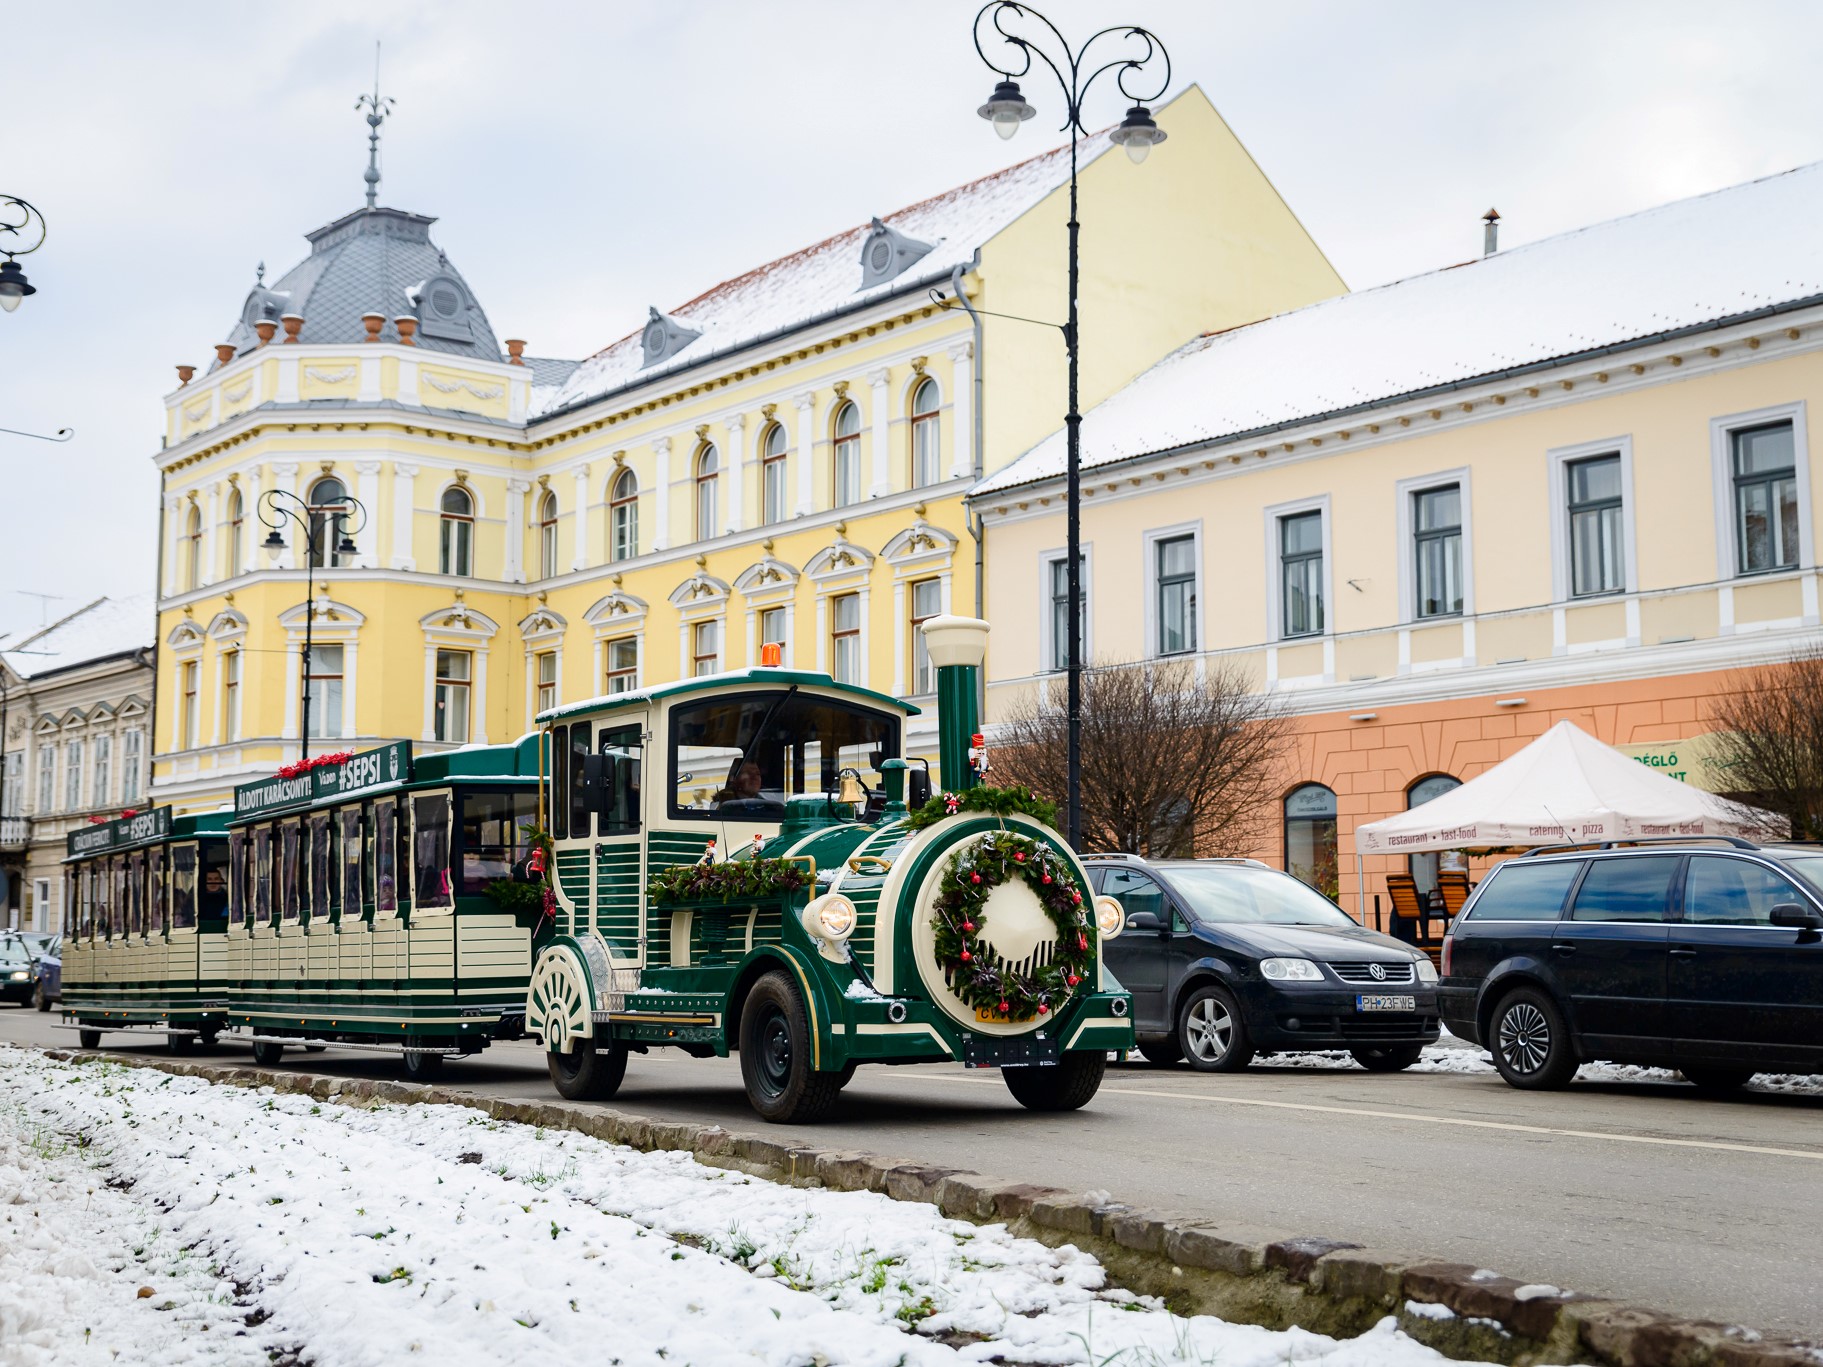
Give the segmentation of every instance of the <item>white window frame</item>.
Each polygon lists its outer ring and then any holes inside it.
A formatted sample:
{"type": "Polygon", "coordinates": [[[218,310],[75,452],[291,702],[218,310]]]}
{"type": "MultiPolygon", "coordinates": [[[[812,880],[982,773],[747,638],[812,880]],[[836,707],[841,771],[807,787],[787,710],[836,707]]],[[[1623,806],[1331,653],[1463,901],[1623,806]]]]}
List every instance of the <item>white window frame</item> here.
{"type": "Polygon", "coordinates": [[[1400,624],[1419,628],[1467,621],[1475,617],[1474,531],[1472,477],[1470,467],[1458,467],[1396,481],[1395,488],[1400,624]],[[1463,604],[1460,615],[1421,617],[1417,614],[1415,548],[1413,505],[1414,495],[1451,484],[1459,485],[1462,511],[1463,604]]]}
{"type": "Polygon", "coordinates": [[[1750,582],[1803,571],[1815,564],[1814,535],[1806,402],[1801,400],[1712,418],[1710,423],[1713,489],[1715,512],[1717,580],[1750,582]],[[1797,567],[1744,574],[1739,567],[1734,520],[1733,433],[1742,430],[1786,421],[1792,423],[1799,512],[1799,551],[1797,567]]]}
{"type": "MultiPolygon", "coordinates": [[[[1052,609],[1051,578],[1053,567],[1067,562],[1067,546],[1042,550],[1039,555],[1039,605],[1040,645],[1039,666],[1034,672],[1039,675],[1055,675],[1067,672],[1061,667],[1053,668],[1052,663],[1064,643],[1055,642],[1052,609]]],[[[1094,569],[1093,542],[1079,542],[1082,560],[1083,614],[1083,634],[1082,653],[1085,666],[1093,660],[1094,618],[1094,595],[1091,590],[1094,569]]]]}
{"type": "Polygon", "coordinates": [[[1333,576],[1331,495],[1326,494],[1272,505],[1263,510],[1264,522],[1266,577],[1267,641],[1294,644],[1321,642],[1335,634],[1333,576]],[[1321,582],[1324,627],[1320,632],[1288,636],[1284,630],[1281,554],[1282,536],[1280,524],[1283,519],[1313,513],[1320,515],[1322,569],[1321,582]]]}
{"type": "Polygon", "coordinates": [[[1553,603],[1559,605],[1608,602],[1638,591],[1636,544],[1636,511],[1633,469],[1633,440],[1629,434],[1616,437],[1550,449],[1547,453],[1547,476],[1549,481],[1550,537],[1553,603]],[[1620,457],[1623,540],[1623,588],[1614,592],[1577,597],[1573,596],[1568,469],[1571,465],[1594,458],[1614,455],[1620,457]]]}
{"type": "MultiPolygon", "coordinates": [[[[1209,644],[1205,620],[1206,596],[1206,572],[1203,543],[1203,522],[1198,520],[1145,531],[1143,537],[1145,598],[1144,613],[1146,635],[1142,658],[1171,660],[1196,658],[1207,651],[1209,644]],[[1160,648],[1160,623],[1158,619],[1158,543],[1186,536],[1192,537],[1195,570],[1194,589],[1196,605],[1192,622],[1196,641],[1190,650],[1164,654],[1160,648]]],[[[1090,658],[1085,646],[1084,659],[1090,658]]]]}

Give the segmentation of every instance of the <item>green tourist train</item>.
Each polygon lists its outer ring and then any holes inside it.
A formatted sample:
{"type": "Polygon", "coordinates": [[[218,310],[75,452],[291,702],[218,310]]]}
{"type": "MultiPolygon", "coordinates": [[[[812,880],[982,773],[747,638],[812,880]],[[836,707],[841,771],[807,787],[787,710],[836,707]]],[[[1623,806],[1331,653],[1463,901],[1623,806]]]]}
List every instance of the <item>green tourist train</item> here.
{"type": "Polygon", "coordinates": [[[954,1062],[1000,1069],[1013,1096],[1033,1110],[1073,1110],[1096,1093],[1109,1051],[1132,1047],[1129,997],[1103,968],[1099,945],[1122,929],[1118,903],[1093,896],[1086,872],[1037,797],[980,783],[985,756],[975,731],[986,623],[946,616],[923,625],[938,675],[940,764],[951,791],[933,795],[927,770],[901,751],[909,704],[817,674],[765,665],[596,699],[541,713],[538,731],[513,744],[414,756],[409,742],[303,763],[237,789],[233,813],[172,818],[167,808],[71,836],[67,871],[80,916],[65,955],[65,1013],[90,1048],[110,1029],[159,1029],[179,1052],[233,1030],[269,1065],[288,1048],[361,1047],[397,1052],[417,1079],[503,1039],[542,1045],[553,1084],[567,1098],[606,1098],[620,1087],[630,1054],[668,1046],[699,1057],[737,1055],[750,1104],[768,1121],[807,1122],[826,1114],[860,1063],[954,1062]]]}

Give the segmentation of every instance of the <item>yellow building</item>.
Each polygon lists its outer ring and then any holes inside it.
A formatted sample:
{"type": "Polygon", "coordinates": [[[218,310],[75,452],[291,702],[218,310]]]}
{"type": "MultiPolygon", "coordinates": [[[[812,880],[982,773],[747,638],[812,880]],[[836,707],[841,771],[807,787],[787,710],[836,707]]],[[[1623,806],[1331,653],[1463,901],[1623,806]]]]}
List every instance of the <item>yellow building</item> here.
{"type": "MultiPolygon", "coordinates": [[[[541,707],[753,663],[774,643],[785,661],[916,700],[935,690],[915,623],[936,613],[980,608],[981,563],[962,495],[1056,426],[1064,401],[1064,353],[1056,331],[988,315],[1062,316],[1068,148],[1045,154],[774,260],[666,312],[580,364],[527,358],[521,341],[498,342],[478,299],[430,239],[431,218],[369,206],[310,234],[311,255],[271,285],[256,285],[214,365],[167,396],[154,799],[188,809],[214,807],[236,783],[296,757],[306,727],[314,750],[352,749],[403,736],[427,748],[516,737],[541,707]],[[289,525],[275,564],[262,551],[261,497],[275,489],[330,511],[352,496],[367,513],[346,555],[325,542],[308,604],[302,537],[289,525]],[[302,717],[300,663],[307,616],[313,632],[311,717],[302,717]],[[972,308],[939,308],[931,290],[962,293],[972,308]]],[[[1105,136],[1082,147],[1083,401],[1100,400],[1188,337],[1335,295],[1344,285],[1198,88],[1190,88],[1157,113],[1171,141],[1141,168],[1111,155],[1105,136]]],[[[910,753],[935,756],[934,725],[927,715],[908,735],[910,753]]]]}
{"type": "MultiPolygon", "coordinates": [[[[1740,669],[1775,664],[1816,640],[1821,616],[1815,530],[1823,508],[1807,405],[1823,395],[1823,251],[1805,227],[1823,211],[1823,165],[1815,165],[1318,304],[1190,343],[1085,416],[1083,429],[1086,656],[1101,663],[1170,660],[1235,666],[1297,716],[1299,744],[1280,777],[1281,807],[1254,854],[1303,876],[1371,919],[1387,873],[1410,872],[1421,894],[1435,885],[1437,855],[1368,858],[1364,887],[1355,880],[1354,827],[1419,804],[1486,769],[1564,718],[1664,773],[1720,791],[1728,780],[1708,766],[1713,705],[1740,669]]],[[[989,724],[1038,692],[1060,691],[1067,606],[1053,594],[1064,543],[1062,437],[1052,436],[981,483],[973,497],[993,556],[985,612],[996,623],[986,691],[989,724]]]]}

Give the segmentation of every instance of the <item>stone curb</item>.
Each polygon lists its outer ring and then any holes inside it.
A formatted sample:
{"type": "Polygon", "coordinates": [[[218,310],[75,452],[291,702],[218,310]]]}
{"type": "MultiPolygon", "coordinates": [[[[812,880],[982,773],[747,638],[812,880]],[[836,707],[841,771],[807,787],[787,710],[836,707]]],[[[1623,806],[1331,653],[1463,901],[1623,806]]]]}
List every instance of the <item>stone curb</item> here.
{"type": "Polygon", "coordinates": [[[643,1150],[685,1152],[700,1162],[791,1185],[881,1193],[894,1200],[934,1204],[950,1218],[999,1224],[1052,1246],[1073,1245],[1099,1258],[1115,1281],[1133,1291],[1160,1296],[1179,1314],[1206,1314],[1281,1330],[1293,1325],[1343,1338],[1361,1333],[1391,1313],[1405,1332],[1450,1357],[1515,1364],[1598,1363],[1611,1367],[1823,1367],[1823,1346],[1765,1340],[1749,1330],[1545,1288],[1459,1264],[1329,1239],[1224,1223],[1220,1227],[1133,1208],[1107,1198],[859,1152],[802,1146],[710,1125],[659,1121],[599,1106],[487,1098],[455,1088],[172,1059],[131,1058],[46,1048],[48,1058],[78,1062],[97,1060],[240,1086],[270,1088],[345,1105],[444,1104],[476,1109],[495,1119],[578,1133],[643,1150]],[[1444,1319],[1408,1307],[1425,1305],[1447,1309],[1444,1319]]]}

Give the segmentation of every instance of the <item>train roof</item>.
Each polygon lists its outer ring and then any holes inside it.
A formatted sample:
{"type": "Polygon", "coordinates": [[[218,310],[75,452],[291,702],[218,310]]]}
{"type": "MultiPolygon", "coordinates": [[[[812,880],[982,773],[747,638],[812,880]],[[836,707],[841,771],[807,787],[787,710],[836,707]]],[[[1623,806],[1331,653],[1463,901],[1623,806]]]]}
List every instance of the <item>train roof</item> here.
{"type": "Polygon", "coordinates": [[[225,812],[178,815],[168,805],[82,827],[67,833],[65,862],[80,860],[142,848],[181,839],[226,835],[229,817],[225,812]]]}
{"type": "Polygon", "coordinates": [[[763,666],[756,666],[722,672],[561,705],[538,713],[535,721],[543,725],[581,714],[590,714],[665,700],[692,693],[745,685],[809,686],[851,696],[875,705],[883,705],[909,717],[921,713],[917,706],[898,698],[855,685],[837,682],[826,673],[763,666]]]}
{"type": "Polygon", "coordinates": [[[324,755],[308,766],[288,765],[271,777],[236,786],[233,812],[228,822],[237,825],[329,806],[349,800],[461,780],[533,785],[538,781],[540,736],[532,732],[508,744],[469,746],[414,756],[411,740],[396,741],[364,752],[324,755]]]}

